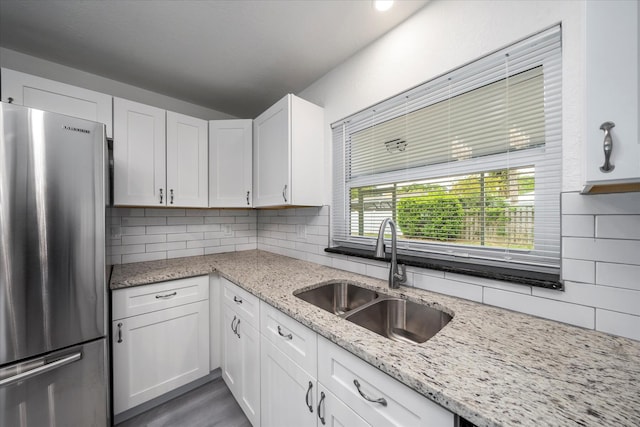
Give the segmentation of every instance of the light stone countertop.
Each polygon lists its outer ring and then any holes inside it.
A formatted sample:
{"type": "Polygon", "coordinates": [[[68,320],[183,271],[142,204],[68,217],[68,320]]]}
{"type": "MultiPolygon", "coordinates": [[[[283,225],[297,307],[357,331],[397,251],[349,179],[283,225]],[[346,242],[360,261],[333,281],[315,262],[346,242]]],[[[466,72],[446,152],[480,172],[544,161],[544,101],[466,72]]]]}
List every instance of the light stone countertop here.
{"type": "Polygon", "coordinates": [[[640,426],[640,342],[535,317],[414,288],[389,289],[384,281],[267,252],[249,251],[120,265],[115,266],[111,282],[111,290],[216,272],[325,337],[420,393],[479,426],[640,426]],[[382,292],[435,306],[453,315],[453,320],[435,336],[423,344],[413,344],[391,341],[312,305],[295,297],[292,292],[332,279],[347,279],[378,289],[382,292]]]}

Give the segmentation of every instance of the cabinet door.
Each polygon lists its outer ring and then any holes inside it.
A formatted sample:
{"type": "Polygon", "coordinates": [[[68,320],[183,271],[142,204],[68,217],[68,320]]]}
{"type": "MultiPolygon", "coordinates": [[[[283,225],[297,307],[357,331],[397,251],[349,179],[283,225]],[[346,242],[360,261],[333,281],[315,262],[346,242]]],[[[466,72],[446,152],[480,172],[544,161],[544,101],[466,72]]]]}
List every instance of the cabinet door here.
{"type": "Polygon", "coordinates": [[[166,206],[165,123],[165,110],[114,97],[114,201],[115,205],[158,206],[166,206]]]}
{"type": "Polygon", "coordinates": [[[316,379],[307,373],[273,345],[270,341],[263,336],[261,344],[261,358],[262,362],[261,369],[261,419],[263,427],[298,426],[316,426],[316,379]]]}
{"type": "Polygon", "coordinates": [[[259,427],[261,418],[260,409],[260,336],[257,329],[245,323],[240,322],[236,327],[241,345],[240,353],[236,354],[235,358],[240,356],[242,373],[240,378],[241,382],[241,392],[238,401],[245,414],[254,427],[259,427]]]}
{"type": "Polygon", "coordinates": [[[229,307],[223,304],[222,342],[222,378],[236,399],[238,400],[241,393],[240,386],[241,388],[242,363],[241,359],[242,355],[242,347],[241,342],[235,331],[236,324],[239,318],[238,314],[229,307]]]}
{"type": "Polygon", "coordinates": [[[586,2],[586,132],[586,169],[587,182],[591,184],[635,182],[640,181],[640,141],[639,124],[640,120],[639,97],[639,5],[637,1],[593,1],[586,2]],[[603,145],[604,141],[604,132],[599,127],[606,122],[616,123],[610,132],[613,142],[613,148],[610,160],[615,168],[609,172],[604,172],[600,168],[605,162],[603,145]]]}
{"type": "Polygon", "coordinates": [[[291,95],[287,95],[254,120],[254,207],[286,205],[291,203],[291,154],[290,103],[291,95]]]}
{"type": "Polygon", "coordinates": [[[209,122],[209,207],[252,207],[252,201],[252,120],[217,120],[209,122]]]}
{"type": "Polygon", "coordinates": [[[370,427],[370,425],[359,416],[350,408],[341,401],[326,388],[322,384],[318,382],[318,388],[319,404],[317,410],[318,412],[319,426],[340,427],[348,426],[349,427],[370,427]]]}
{"type": "Polygon", "coordinates": [[[208,125],[207,121],[172,112],[166,112],[167,125],[166,155],[167,177],[167,207],[208,207],[208,125]]]}
{"type": "Polygon", "coordinates": [[[118,414],[122,412],[204,376],[209,373],[209,333],[208,300],[114,321],[112,325],[113,347],[114,391],[114,413],[118,414]]]}
{"type": "Polygon", "coordinates": [[[29,107],[58,113],[106,124],[106,131],[108,139],[113,137],[112,115],[112,97],[105,94],[39,77],[3,68],[1,76],[1,83],[2,101],[8,102],[9,98],[12,98],[12,103],[29,107]]]}

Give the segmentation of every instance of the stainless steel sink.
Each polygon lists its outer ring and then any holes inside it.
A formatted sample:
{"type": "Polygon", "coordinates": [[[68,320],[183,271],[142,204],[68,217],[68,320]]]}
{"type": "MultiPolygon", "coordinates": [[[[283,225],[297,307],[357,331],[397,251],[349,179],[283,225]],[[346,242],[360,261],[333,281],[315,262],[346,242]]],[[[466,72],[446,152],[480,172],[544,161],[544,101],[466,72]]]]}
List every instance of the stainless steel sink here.
{"type": "Polygon", "coordinates": [[[316,306],[332,313],[340,315],[351,311],[372,301],[379,296],[375,291],[361,287],[353,283],[346,281],[331,281],[324,284],[319,287],[296,294],[295,296],[316,306]]]}
{"type": "Polygon", "coordinates": [[[402,299],[392,298],[384,298],[346,316],[347,320],[389,339],[414,343],[423,343],[432,337],[446,325],[453,318],[448,314],[435,308],[402,299]]]}

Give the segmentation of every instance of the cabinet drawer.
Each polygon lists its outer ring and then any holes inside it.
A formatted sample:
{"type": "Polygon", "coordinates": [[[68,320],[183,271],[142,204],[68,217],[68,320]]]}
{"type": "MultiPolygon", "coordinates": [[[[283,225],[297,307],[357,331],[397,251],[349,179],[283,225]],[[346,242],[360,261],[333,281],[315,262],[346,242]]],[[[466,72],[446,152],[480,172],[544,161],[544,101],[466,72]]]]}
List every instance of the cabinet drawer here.
{"type": "Polygon", "coordinates": [[[243,322],[251,325],[257,329],[259,329],[259,299],[243,289],[224,278],[221,278],[222,285],[222,299],[224,303],[232,307],[241,317],[243,322]]]}
{"type": "Polygon", "coordinates": [[[261,301],[260,315],[261,319],[261,332],[266,339],[273,343],[276,347],[313,377],[317,377],[317,334],[313,331],[266,303],[261,301]]]}
{"type": "Polygon", "coordinates": [[[153,284],[117,290],[112,292],[113,304],[112,312],[114,321],[115,320],[182,305],[202,300],[207,300],[209,296],[209,283],[208,276],[198,276],[153,284]]]}
{"type": "Polygon", "coordinates": [[[376,368],[322,337],[318,337],[318,380],[348,406],[361,416],[371,425],[416,426],[431,427],[454,426],[454,415],[445,409],[402,384],[376,368]],[[378,399],[384,399],[387,404],[371,402],[378,399]],[[356,386],[355,381],[359,384],[360,392],[356,386]]]}

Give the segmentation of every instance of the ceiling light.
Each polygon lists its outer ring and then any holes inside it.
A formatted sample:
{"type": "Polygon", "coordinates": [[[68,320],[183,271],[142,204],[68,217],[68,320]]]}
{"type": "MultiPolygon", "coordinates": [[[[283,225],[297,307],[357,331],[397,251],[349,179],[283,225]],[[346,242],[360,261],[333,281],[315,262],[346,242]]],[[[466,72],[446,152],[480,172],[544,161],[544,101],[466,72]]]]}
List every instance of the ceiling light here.
{"type": "Polygon", "coordinates": [[[374,5],[375,9],[381,12],[387,11],[391,8],[393,4],[393,0],[374,0],[374,5]]]}

